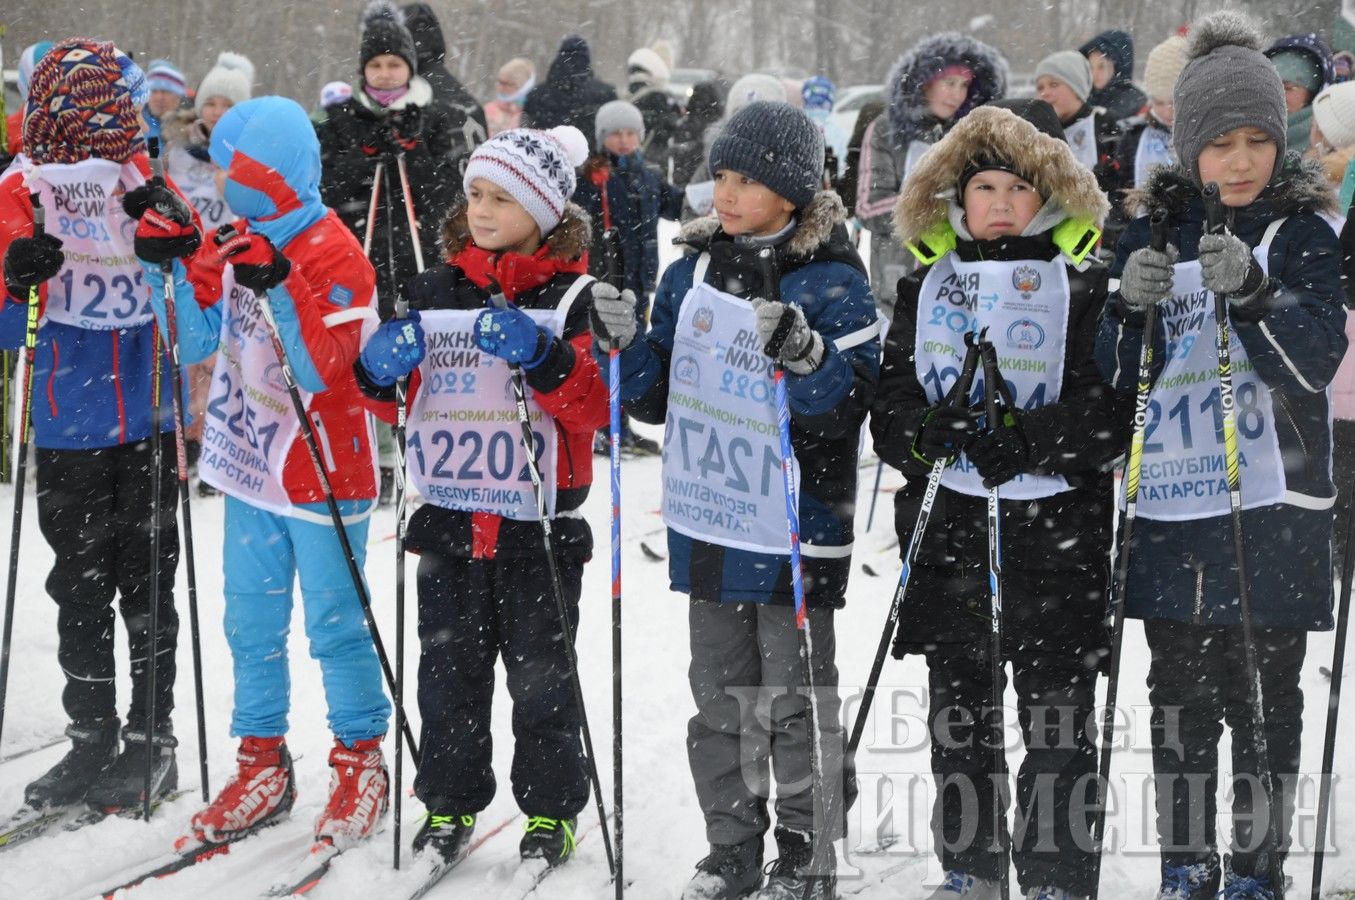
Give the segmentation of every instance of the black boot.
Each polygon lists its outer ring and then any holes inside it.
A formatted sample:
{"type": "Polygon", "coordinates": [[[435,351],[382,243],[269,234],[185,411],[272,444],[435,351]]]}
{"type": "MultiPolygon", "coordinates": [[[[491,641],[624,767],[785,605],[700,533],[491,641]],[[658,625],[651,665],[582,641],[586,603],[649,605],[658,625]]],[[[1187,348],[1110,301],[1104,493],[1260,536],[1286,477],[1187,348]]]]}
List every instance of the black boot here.
{"type": "Polygon", "coordinates": [[[76,722],[68,726],[65,732],[72,740],[72,749],[49,771],[25,788],[25,802],[30,806],[38,809],[78,804],[85,800],[89,790],[105,771],[113,765],[117,757],[120,721],[116,718],[89,722],[76,722]]]}
{"type": "Polygon", "coordinates": [[[467,855],[476,822],[475,815],[441,814],[430,812],[413,839],[412,848],[416,855],[428,854],[441,864],[456,865],[467,855]]]}
{"type": "Polygon", "coordinates": [[[823,849],[821,860],[813,860],[813,836],[807,832],[779,826],[774,830],[780,856],[769,867],[767,884],[754,896],[755,900],[833,900],[836,896],[836,856],[831,844],[823,849]]]}
{"type": "Polygon", "coordinates": [[[760,887],[762,880],[763,838],[760,836],[738,844],[712,844],[710,853],[697,864],[695,874],[684,890],[681,900],[737,900],[748,896],[760,887]]]}
{"type": "Polygon", "coordinates": [[[556,819],[538,816],[530,816],[525,827],[526,832],[520,844],[520,859],[543,859],[552,867],[561,865],[573,856],[576,848],[575,837],[577,819],[556,819]]]}
{"type": "MultiPolygon", "coordinates": [[[[109,810],[135,807],[143,802],[147,751],[147,736],[144,729],[133,730],[130,726],[123,731],[124,746],[115,763],[105,771],[88,792],[85,800],[93,807],[109,810]]],[[[178,745],[169,722],[157,726],[157,733],[150,738],[152,758],[150,793],[152,800],[159,799],[177,790],[177,766],[174,750],[178,745]]]]}

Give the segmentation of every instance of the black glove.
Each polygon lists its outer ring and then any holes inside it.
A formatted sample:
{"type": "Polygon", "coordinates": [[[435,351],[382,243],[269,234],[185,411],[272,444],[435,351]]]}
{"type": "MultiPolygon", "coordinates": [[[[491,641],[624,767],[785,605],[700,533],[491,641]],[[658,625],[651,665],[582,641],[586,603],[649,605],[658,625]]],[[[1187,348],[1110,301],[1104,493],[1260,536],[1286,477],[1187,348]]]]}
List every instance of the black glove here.
{"type": "Polygon", "coordinates": [[[360,146],[363,153],[369,157],[395,156],[398,148],[393,135],[393,130],[388,123],[372,123],[360,140],[360,146]]]}
{"type": "Polygon", "coordinates": [[[984,480],[984,486],[988,488],[999,486],[1028,471],[1030,467],[1030,450],[1016,412],[1006,411],[1001,426],[979,434],[966,449],[966,454],[984,480]]]}
{"type": "Polygon", "coordinates": [[[422,135],[423,117],[421,108],[416,106],[408,106],[390,113],[389,120],[393,141],[406,149],[411,149],[422,135]]]}
{"type": "Polygon", "coordinates": [[[913,453],[930,466],[939,460],[953,458],[966,450],[977,434],[978,412],[966,408],[946,405],[933,408],[926,416],[914,442],[913,453]]]}
{"type": "Polygon", "coordinates": [[[192,255],[201,246],[201,236],[193,220],[192,211],[184,200],[161,181],[154,180],[127,193],[123,200],[123,208],[129,217],[139,221],[134,238],[134,251],[139,259],[157,264],[192,255]]]}
{"type": "Polygon", "coordinates": [[[32,288],[37,287],[58,274],[64,264],[64,254],[61,249],[63,241],[50,234],[44,233],[36,237],[20,237],[13,240],[5,251],[3,262],[3,275],[6,288],[13,297],[26,301],[32,288]]]}
{"type": "Polygon", "coordinates": [[[264,235],[254,232],[239,234],[227,228],[222,228],[216,233],[220,259],[233,265],[236,282],[259,294],[283,282],[290,272],[291,263],[264,235]]]}

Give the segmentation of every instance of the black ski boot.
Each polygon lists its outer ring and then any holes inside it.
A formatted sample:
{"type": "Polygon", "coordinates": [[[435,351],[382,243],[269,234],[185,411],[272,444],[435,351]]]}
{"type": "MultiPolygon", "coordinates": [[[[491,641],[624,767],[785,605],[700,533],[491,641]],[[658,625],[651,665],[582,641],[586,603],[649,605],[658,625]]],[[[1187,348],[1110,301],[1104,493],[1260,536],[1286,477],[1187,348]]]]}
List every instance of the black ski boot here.
{"type": "Polygon", "coordinates": [[[412,848],[415,855],[432,855],[438,863],[456,865],[467,855],[476,822],[475,815],[440,814],[429,812],[413,839],[412,848]]]}
{"type": "Polygon", "coordinates": [[[712,844],[710,853],[697,864],[696,873],[683,891],[682,900],[736,900],[749,896],[762,885],[763,839],[759,836],[738,844],[712,844]]]}
{"type": "Polygon", "coordinates": [[[117,760],[120,721],[116,718],[87,722],[74,722],[66,728],[65,734],[72,739],[72,749],[49,771],[25,788],[25,802],[36,810],[77,804],[85,800],[89,789],[117,760]]]}
{"type": "Polygon", "coordinates": [[[556,819],[539,816],[530,816],[525,827],[525,833],[520,845],[520,858],[524,860],[537,859],[545,860],[551,867],[561,865],[573,856],[576,848],[575,837],[577,819],[556,819]]]}
{"type": "MultiPolygon", "coordinates": [[[[112,766],[108,768],[90,789],[85,799],[90,806],[105,810],[116,810],[136,807],[142,803],[145,789],[145,772],[147,748],[147,736],[144,729],[133,730],[130,726],[123,731],[123,749],[112,766]]],[[[151,772],[150,794],[151,800],[157,800],[178,789],[177,766],[174,750],[178,744],[169,724],[164,722],[150,740],[153,757],[151,772]]]]}
{"type": "Polygon", "coordinates": [[[824,849],[822,861],[813,860],[813,836],[807,832],[778,826],[774,832],[780,855],[768,868],[768,880],[765,886],[754,895],[754,900],[833,900],[836,896],[836,856],[831,844],[824,849]],[[815,871],[816,862],[822,871],[815,871]]]}

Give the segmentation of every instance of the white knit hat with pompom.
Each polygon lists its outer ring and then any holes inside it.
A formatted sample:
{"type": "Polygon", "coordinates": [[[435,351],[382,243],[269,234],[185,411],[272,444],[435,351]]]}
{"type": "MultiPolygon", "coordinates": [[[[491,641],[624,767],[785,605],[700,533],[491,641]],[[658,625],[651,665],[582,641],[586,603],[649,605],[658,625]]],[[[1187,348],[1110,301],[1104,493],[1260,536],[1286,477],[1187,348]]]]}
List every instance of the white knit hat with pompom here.
{"type": "Polygon", "coordinates": [[[576,171],[588,158],[588,143],[582,132],[575,127],[566,125],[543,131],[521,128],[503,132],[481,144],[471,156],[463,178],[463,187],[468,194],[473,180],[480,178],[496,184],[511,195],[537,222],[543,236],[552,231],[560,221],[576,186],[576,171]]]}
{"type": "Polygon", "coordinates": [[[237,105],[251,98],[255,70],[251,60],[240,54],[227,51],[219,54],[214,66],[204,77],[198,87],[195,97],[195,108],[200,116],[205,102],[213,97],[222,97],[230,101],[232,105],[237,105]]]}

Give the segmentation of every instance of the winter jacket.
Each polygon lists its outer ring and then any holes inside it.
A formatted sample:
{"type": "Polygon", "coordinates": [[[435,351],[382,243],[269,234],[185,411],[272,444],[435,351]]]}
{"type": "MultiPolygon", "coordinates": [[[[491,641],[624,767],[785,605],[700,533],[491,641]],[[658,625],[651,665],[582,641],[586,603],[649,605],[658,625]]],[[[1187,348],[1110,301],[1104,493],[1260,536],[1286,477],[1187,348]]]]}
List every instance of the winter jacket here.
{"type": "MultiPolygon", "coordinates": [[[[94,330],[54,321],[45,317],[46,291],[44,287],[32,379],[32,420],[36,447],[54,450],[94,450],[140,441],[152,434],[152,396],[155,330],[152,322],[129,328],[94,330]]],[[[24,158],[20,156],[0,180],[0,259],[14,238],[32,236],[35,219],[21,168],[24,158]]],[[[8,349],[22,348],[25,340],[28,296],[14,297],[4,294],[8,302],[0,305],[0,346],[8,349]]],[[[120,292],[138,307],[149,302],[149,286],[125,273],[112,272],[105,287],[120,292]]],[[[172,398],[168,387],[168,354],[162,355],[164,379],[161,400],[162,431],[173,431],[172,398]]],[[[142,151],[131,160],[144,178],[150,178],[149,158],[142,151]]],[[[59,214],[48,215],[47,232],[60,238],[63,227],[59,214]]]]}
{"type": "Polygon", "coordinates": [[[685,187],[705,159],[707,149],[704,138],[706,130],[723,116],[724,103],[720,82],[712,80],[694,84],[685,113],[675,127],[670,149],[673,165],[672,181],[676,186],[685,187]]]}
{"type": "Polygon", "coordinates": [[[638,152],[628,157],[617,157],[610,154],[594,156],[578,181],[573,200],[588,213],[593,225],[594,248],[590,255],[590,271],[598,278],[605,277],[605,254],[600,242],[605,231],[610,228],[618,229],[621,244],[619,266],[625,277],[625,286],[642,298],[653,292],[658,279],[658,226],[660,218],[676,220],[682,211],[683,192],[664,181],[659,172],[646,165],[644,156],[638,152]]]}
{"type": "Polygon", "coordinates": [[[404,6],[406,26],[414,40],[418,65],[418,75],[427,81],[433,92],[433,102],[444,109],[452,142],[451,154],[456,160],[468,155],[487,137],[487,123],[485,111],[464,86],[446,67],[446,45],[442,29],[429,4],[418,2],[404,6]]]}
{"type": "MultiPolygon", "coordinates": [[[[1062,475],[1069,488],[1037,500],[1001,500],[1004,649],[1089,654],[1103,647],[1113,512],[1111,462],[1122,453],[1130,432],[1123,412],[1097,369],[1093,353],[1100,314],[1107,296],[1107,272],[1087,255],[1095,239],[1094,222],[1105,214],[1106,204],[1093,179],[1059,141],[1013,129],[1015,117],[1004,111],[982,110],[966,119],[918,167],[896,206],[896,232],[908,240],[934,246],[935,261],[901,279],[898,300],[884,348],[880,385],[870,419],[874,445],[881,459],[903,472],[907,481],[894,500],[900,547],[908,547],[932,466],[915,453],[915,441],[935,403],[918,376],[915,345],[920,323],[933,316],[932,298],[924,304],[919,295],[934,266],[948,262],[942,250],[954,237],[953,257],[961,261],[1061,261],[1069,283],[1061,387],[1056,401],[1025,403],[1018,424],[1030,450],[1028,474],[1062,475]],[[1046,203],[1040,219],[1047,227],[1032,235],[979,241],[955,229],[960,207],[937,196],[958,180],[970,154],[1012,158],[1018,171],[1031,172],[1046,203]]],[[[990,626],[989,604],[958,588],[987,568],[986,497],[969,495],[943,485],[937,494],[902,613],[896,651],[923,652],[930,643],[980,643],[990,626]]],[[[1014,284],[993,299],[1020,310],[1023,299],[1014,284]]],[[[991,336],[1000,354],[1011,345],[1010,332],[991,336]]],[[[979,371],[972,396],[982,397],[983,376],[979,371]]]]}
{"type": "MultiPolygon", "coordinates": [[[[1116,126],[1119,136],[1115,151],[1115,162],[1120,178],[1120,192],[1143,186],[1135,184],[1137,158],[1140,146],[1146,132],[1151,129],[1153,134],[1164,139],[1174,158],[1174,151],[1171,147],[1171,126],[1164,126],[1149,112],[1120,121],[1116,126]]],[[[1123,193],[1111,197],[1114,209],[1118,211],[1122,208],[1123,193]]]]}
{"type": "MultiPolygon", "coordinates": [[[[1284,218],[1268,253],[1269,283],[1256,309],[1228,307],[1232,331],[1270,394],[1286,483],[1285,501],[1242,511],[1253,623],[1263,627],[1321,630],[1331,628],[1330,544],[1334,490],[1330,474],[1329,386],[1346,349],[1340,247],[1328,224],[1316,214],[1331,207],[1331,192],[1319,167],[1290,156],[1278,178],[1248,207],[1228,211],[1228,230],[1255,248],[1272,222],[1284,218]]],[[[1175,521],[1147,519],[1141,509],[1133,534],[1127,613],[1138,618],[1165,618],[1214,626],[1238,624],[1237,577],[1230,515],[1175,521]]],[[[1183,168],[1159,169],[1144,191],[1130,195],[1130,209],[1143,214],[1162,207],[1169,213],[1169,241],[1179,249],[1181,262],[1196,260],[1205,218],[1200,192],[1183,168]]],[[[1134,394],[1142,335],[1142,315],[1128,313],[1116,291],[1107,307],[1097,342],[1097,360],[1103,374],[1122,394],[1134,394]]],[[[1117,278],[1130,254],[1150,243],[1147,215],[1132,222],[1122,237],[1110,275],[1117,278]]],[[[1165,335],[1155,330],[1154,381],[1166,357],[1165,335]]],[[[1243,500],[1261,485],[1249,485],[1245,464],[1241,484],[1243,500]]],[[[1238,396],[1240,427],[1247,422],[1244,397],[1238,396]]]]}
{"type": "Polygon", "coordinates": [[[630,102],[640,110],[645,128],[645,136],[640,148],[646,160],[666,176],[669,168],[670,149],[681,115],[676,103],[662,87],[635,85],[639,89],[630,95],[630,102]]]}
{"type": "Polygon", "coordinates": [[[1117,121],[1137,115],[1147,103],[1146,93],[1133,84],[1134,50],[1132,38],[1128,33],[1118,30],[1109,30],[1099,34],[1078,48],[1080,54],[1088,57],[1093,50],[1109,57],[1114,67],[1114,74],[1109,82],[1102,88],[1094,88],[1086,100],[1089,105],[1104,108],[1110,121],[1117,121]]]}
{"type": "MultiPolygon", "coordinates": [[[[841,226],[846,214],[835,194],[822,192],[802,210],[792,234],[776,247],[782,297],[801,306],[810,326],[824,338],[825,356],[819,368],[805,377],[787,372],[785,380],[789,397],[792,445],[800,468],[800,533],[807,601],[813,606],[840,608],[844,603],[850,565],[861,424],[873,398],[879,363],[878,323],[864,267],[841,226]]],[[[702,258],[708,261],[704,282],[739,298],[763,295],[755,253],[741,248],[720,229],[714,216],[685,225],[680,240],[690,253],[666,269],[656,294],[649,332],[621,352],[621,398],[628,412],[641,422],[665,423],[669,410],[669,368],[678,316],[702,258]]],[[[668,539],[671,589],[711,602],[794,603],[788,557],[734,549],[689,537],[669,528],[668,539]]]]}
{"type": "Polygon", "coordinates": [[[899,278],[915,266],[912,256],[893,238],[892,213],[907,172],[909,152],[915,142],[924,145],[935,143],[947,129],[975,108],[1006,96],[1007,63],[997,50],[965,36],[951,32],[928,37],[898,59],[887,78],[888,106],[886,114],[876,119],[867,133],[860,161],[855,215],[871,235],[871,282],[877,301],[887,316],[891,308],[899,278]],[[975,74],[968,96],[951,121],[943,123],[930,112],[923,94],[924,86],[951,65],[965,65],[975,74]]]}
{"type": "MultiPolygon", "coordinates": [[[[1308,55],[1317,65],[1320,75],[1320,82],[1313,94],[1314,98],[1327,86],[1335,82],[1335,74],[1331,51],[1321,37],[1314,33],[1287,35],[1277,40],[1265,51],[1265,55],[1272,58],[1277,54],[1287,51],[1297,51],[1308,55]]],[[[1310,103],[1288,117],[1287,128],[1287,150],[1301,154],[1309,148],[1312,112],[1310,103]]]]}
{"type": "Polygon", "coordinates": [[[392,312],[397,297],[417,273],[412,240],[404,203],[404,196],[392,148],[399,145],[403,151],[424,260],[434,257],[435,227],[461,191],[460,168],[451,154],[454,138],[447,112],[435,99],[430,85],[420,77],[413,78],[408,93],[387,108],[381,108],[359,88],[350,99],[329,108],[327,121],[316,129],[320,141],[323,172],[321,186],[324,203],[336,211],[361,244],[368,229],[367,217],[378,163],[383,163],[383,179],[369,256],[377,272],[378,306],[384,318],[392,312]],[[401,145],[392,143],[393,119],[407,116],[417,117],[418,136],[401,145]],[[388,232],[393,232],[395,266],[392,272],[388,232]]]}
{"type": "Polygon", "coordinates": [[[860,172],[861,160],[870,128],[876,119],[883,114],[886,105],[881,101],[869,101],[860,108],[853,126],[842,165],[842,175],[837,184],[837,191],[847,211],[849,218],[855,217],[860,180],[860,172]]]}
{"type": "MultiPolygon", "coordinates": [[[[592,537],[588,522],[577,512],[587,498],[592,480],[592,444],[595,431],[607,422],[607,389],[591,352],[589,317],[591,294],[586,290],[572,303],[562,334],[553,339],[543,363],[523,372],[534,399],[554,420],[557,427],[556,514],[552,528],[554,546],[585,556],[591,555],[592,537]]],[[[522,257],[505,257],[495,269],[471,267],[484,265],[491,257],[471,244],[464,205],[453,211],[443,230],[443,245],[452,261],[438,263],[414,281],[410,290],[411,308],[471,310],[489,307],[488,277],[492,272],[511,303],[525,309],[555,309],[586,269],[590,225],[581,208],[570,203],[560,224],[549,234],[542,249],[523,264],[522,257]]],[[[518,521],[483,512],[470,513],[425,503],[411,517],[406,545],[412,552],[431,552],[458,557],[493,558],[497,556],[540,557],[541,527],[536,521],[518,521]]],[[[360,365],[356,370],[365,394],[377,402],[376,411],[389,421],[394,419],[394,389],[374,386],[360,365]]],[[[412,404],[421,386],[421,373],[417,369],[411,378],[408,396],[412,404]]]]}
{"type": "Polygon", "coordinates": [[[590,47],[582,38],[572,37],[563,41],[558,55],[549,68],[546,79],[529,93],[524,103],[522,123],[524,127],[542,129],[571,124],[584,134],[591,149],[595,149],[595,114],[604,103],[617,99],[616,89],[593,76],[590,47]]]}

